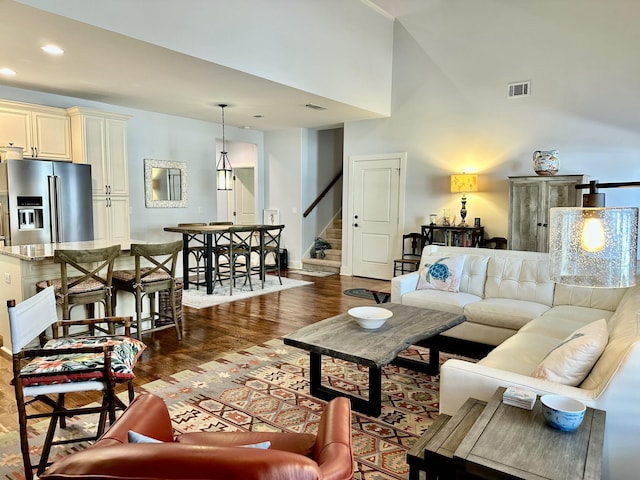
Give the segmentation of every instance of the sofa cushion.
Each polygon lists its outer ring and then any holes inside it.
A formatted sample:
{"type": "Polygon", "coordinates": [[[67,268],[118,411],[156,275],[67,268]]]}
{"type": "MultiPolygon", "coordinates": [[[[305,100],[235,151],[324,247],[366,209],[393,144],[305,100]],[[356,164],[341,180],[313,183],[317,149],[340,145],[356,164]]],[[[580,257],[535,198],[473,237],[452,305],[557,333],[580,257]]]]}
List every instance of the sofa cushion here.
{"type": "Polygon", "coordinates": [[[533,372],[545,355],[559,343],[559,340],[537,332],[519,332],[506,340],[489,353],[485,358],[481,359],[478,363],[482,365],[527,376],[531,376],[533,372]]]}
{"type": "Polygon", "coordinates": [[[507,328],[517,331],[531,320],[541,315],[550,308],[547,305],[538,303],[507,298],[487,298],[479,302],[467,304],[463,310],[468,322],[483,324],[507,328]]]}
{"type": "Polygon", "coordinates": [[[458,292],[459,293],[431,290],[416,290],[402,295],[402,304],[410,306],[426,308],[461,314],[466,304],[481,301],[482,298],[468,293],[458,292]]]}
{"type": "Polygon", "coordinates": [[[594,389],[598,394],[606,385],[615,374],[617,369],[621,368],[621,363],[625,361],[627,355],[640,340],[640,320],[638,312],[640,312],[640,284],[627,290],[617,309],[608,321],[609,333],[609,342],[599,360],[581,385],[581,388],[594,389]]]}
{"type": "Polygon", "coordinates": [[[458,292],[461,280],[465,259],[464,255],[458,256],[426,255],[424,251],[420,261],[419,278],[417,288],[418,290],[427,289],[452,292],[458,292]]]}
{"type": "MultiPolygon", "coordinates": [[[[552,307],[553,302],[554,284],[549,277],[548,264],[548,258],[540,255],[506,256],[494,256],[489,260],[484,294],[485,298],[506,298],[542,304],[552,307]]],[[[519,254],[534,253],[538,252],[516,252],[519,254]]]]}
{"type": "Polygon", "coordinates": [[[628,289],[626,288],[593,288],[573,286],[558,283],[555,287],[553,304],[554,306],[565,305],[570,305],[614,312],[617,308],[622,298],[628,289]]]}
{"type": "Polygon", "coordinates": [[[611,315],[611,312],[581,307],[575,307],[567,305],[557,307],[553,307],[539,317],[526,324],[518,333],[528,332],[542,334],[554,338],[559,342],[563,340],[576,330],[586,325],[602,318],[608,319],[611,315]]]}
{"type": "Polygon", "coordinates": [[[606,347],[608,340],[608,330],[606,321],[602,319],[584,326],[572,333],[555,348],[548,353],[533,373],[534,377],[572,386],[577,386],[584,380],[606,347]]]}
{"type": "Polygon", "coordinates": [[[483,297],[487,271],[488,262],[490,257],[483,255],[466,255],[466,260],[465,260],[459,291],[469,293],[478,297],[483,297]]]}

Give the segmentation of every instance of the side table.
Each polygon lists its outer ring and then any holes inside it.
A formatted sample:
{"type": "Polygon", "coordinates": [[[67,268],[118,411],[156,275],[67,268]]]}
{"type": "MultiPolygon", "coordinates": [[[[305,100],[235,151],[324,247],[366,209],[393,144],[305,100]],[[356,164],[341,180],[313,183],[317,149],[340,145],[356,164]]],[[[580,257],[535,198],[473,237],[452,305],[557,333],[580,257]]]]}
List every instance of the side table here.
{"type": "Polygon", "coordinates": [[[545,480],[600,479],[604,438],[605,411],[588,408],[581,426],[574,432],[561,432],[548,426],[543,416],[539,398],[531,411],[503,404],[501,399],[505,388],[499,388],[488,403],[472,398],[468,399],[454,416],[440,415],[406,455],[410,469],[409,480],[418,480],[420,471],[426,472],[426,479],[442,478],[461,479],[509,479],[545,480]]]}
{"type": "Polygon", "coordinates": [[[601,479],[602,456],[604,440],[605,416],[604,411],[587,407],[582,424],[573,432],[563,432],[549,427],[544,418],[539,398],[531,411],[502,403],[503,388],[499,388],[496,392],[459,446],[454,455],[454,460],[463,463],[466,474],[472,478],[493,479],[497,478],[520,479],[555,479],[560,480],[601,479]]]}
{"type": "Polygon", "coordinates": [[[412,447],[407,454],[407,462],[410,468],[409,480],[419,480],[419,471],[425,471],[427,480],[436,479],[452,479],[465,477],[464,467],[456,463],[453,458],[456,450],[486,406],[487,403],[470,397],[453,417],[443,414],[439,415],[428,429],[412,447]]]}

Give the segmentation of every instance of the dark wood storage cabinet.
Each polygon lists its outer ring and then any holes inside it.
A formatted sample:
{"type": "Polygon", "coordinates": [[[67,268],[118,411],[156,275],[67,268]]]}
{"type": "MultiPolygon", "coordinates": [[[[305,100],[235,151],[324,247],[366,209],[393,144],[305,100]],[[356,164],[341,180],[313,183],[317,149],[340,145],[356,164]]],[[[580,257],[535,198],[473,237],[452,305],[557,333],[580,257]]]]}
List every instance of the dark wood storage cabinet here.
{"type": "Polygon", "coordinates": [[[561,175],[557,176],[527,176],[509,177],[509,204],[508,241],[509,249],[514,250],[548,252],[548,233],[549,209],[553,207],[570,207],[581,206],[583,190],[576,189],[575,185],[588,183],[589,179],[588,175],[561,175]]]}

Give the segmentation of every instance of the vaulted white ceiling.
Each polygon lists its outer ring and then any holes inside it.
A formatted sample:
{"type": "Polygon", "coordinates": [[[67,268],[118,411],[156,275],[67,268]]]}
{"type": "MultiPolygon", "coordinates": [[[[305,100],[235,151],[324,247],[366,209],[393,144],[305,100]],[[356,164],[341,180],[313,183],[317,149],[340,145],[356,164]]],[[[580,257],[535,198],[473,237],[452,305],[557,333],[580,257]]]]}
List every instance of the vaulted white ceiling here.
{"type": "MultiPolygon", "coordinates": [[[[387,25],[378,32],[384,53],[380,58],[361,55],[351,61],[367,70],[377,71],[377,75],[357,80],[358,87],[352,94],[339,88],[361,72],[336,63],[336,71],[330,71],[331,58],[311,58],[299,69],[311,72],[310,77],[288,83],[287,73],[295,72],[296,65],[281,65],[278,57],[265,59],[272,71],[266,76],[251,72],[241,64],[239,68],[229,67],[242,55],[230,56],[224,65],[208,58],[209,52],[200,47],[211,47],[214,56],[226,54],[197,38],[194,28],[172,19],[172,8],[199,5],[204,8],[189,10],[193,19],[213,8],[208,0],[173,1],[161,0],[152,2],[158,7],[142,18],[127,14],[135,3],[126,2],[130,7],[119,9],[103,4],[72,0],[51,2],[38,0],[0,0],[0,14],[5,19],[0,30],[0,68],[7,67],[18,72],[15,76],[0,76],[0,84],[215,122],[220,122],[219,103],[230,104],[225,113],[228,124],[264,130],[291,128],[324,128],[339,125],[346,121],[389,116],[392,37],[392,21],[366,0],[348,0],[361,18],[363,7],[374,22],[383,22],[387,25]],[[66,49],[64,55],[56,57],[46,55],[39,48],[46,43],[54,43],[66,49]],[[101,12],[101,7],[105,12],[121,15],[121,23],[101,12]],[[322,76],[330,73],[335,83],[325,81],[322,85],[322,76]],[[381,78],[382,95],[372,87],[381,78]],[[315,76],[319,84],[313,85],[313,67],[320,69],[315,76]],[[327,108],[323,110],[306,108],[307,103],[327,108]],[[374,100],[359,95],[370,90],[374,100]],[[120,23],[122,32],[111,26],[120,23]],[[171,45],[163,39],[174,37],[171,45]]],[[[322,36],[312,40],[329,42],[333,38],[340,40],[366,32],[367,25],[355,26],[353,31],[321,31],[322,36]]],[[[221,25],[215,17],[207,20],[210,30],[225,30],[240,40],[251,36],[242,32],[246,25],[221,25]]],[[[254,50],[264,57],[259,44],[237,45],[246,52],[254,50]]],[[[317,26],[301,24],[295,27],[312,32],[317,26]]],[[[375,0],[384,8],[389,8],[390,0],[375,0]]],[[[258,17],[253,27],[263,28],[258,17]]],[[[305,38],[300,38],[300,49],[304,49],[305,38]]],[[[317,17],[328,10],[311,12],[317,17]]],[[[301,19],[292,16],[288,21],[294,23],[301,19]]],[[[314,0],[305,7],[319,5],[314,0]]],[[[327,22],[327,18],[318,18],[319,22],[327,22]]],[[[225,8],[219,1],[216,8],[225,8]]]]}

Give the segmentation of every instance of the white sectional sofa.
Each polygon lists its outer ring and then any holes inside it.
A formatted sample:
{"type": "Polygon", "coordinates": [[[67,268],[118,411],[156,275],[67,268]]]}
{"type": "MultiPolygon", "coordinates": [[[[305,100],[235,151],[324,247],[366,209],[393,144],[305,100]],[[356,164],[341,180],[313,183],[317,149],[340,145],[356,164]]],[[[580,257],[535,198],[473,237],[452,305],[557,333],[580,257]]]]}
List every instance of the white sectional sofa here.
{"type": "Polygon", "coordinates": [[[622,289],[572,287],[551,282],[548,275],[548,255],[543,253],[452,247],[436,247],[426,246],[424,254],[435,254],[442,257],[465,255],[465,261],[458,292],[434,290],[416,290],[418,272],[393,278],[391,301],[421,307],[464,313],[468,320],[446,333],[450,337],[496,346],[489,354],[476,363],[455,359],[449,360],[442,365],[440,383],[440,412],[451,415],[470,397],[488,400],[499,386],[519,385],[541,393],[558,393],[577,398],[589,406],[607,411],[606,422],[603,478],[619,480],[640,478],[636,468],[640,446],[640,286],[622,289]],[[542,360],[576,330],[600,319],[605,319],[609,337],[604,350],[584,380],[575,387],[534,377],[534,372],[542,360]]]}

